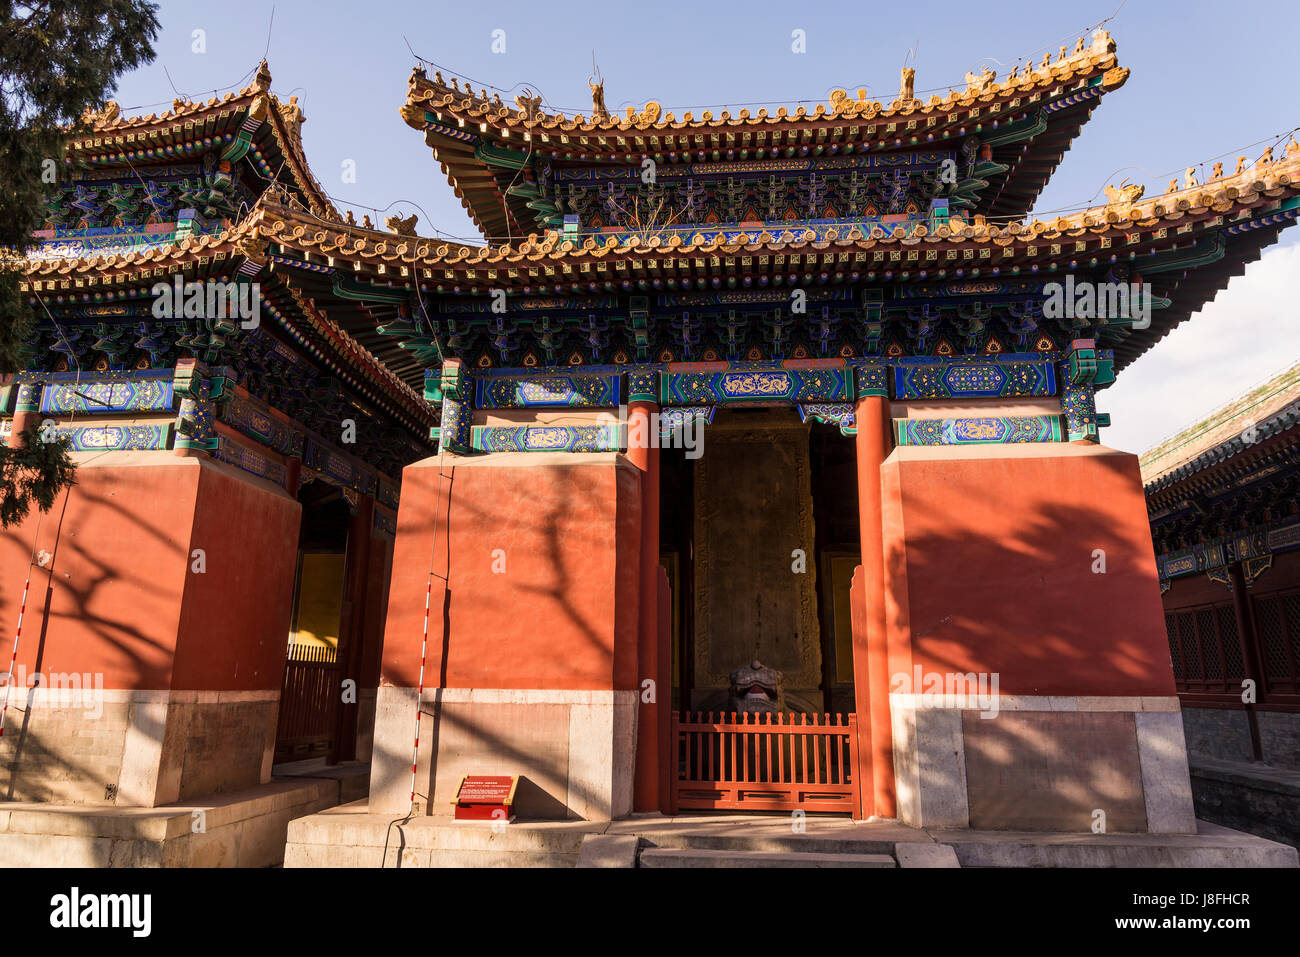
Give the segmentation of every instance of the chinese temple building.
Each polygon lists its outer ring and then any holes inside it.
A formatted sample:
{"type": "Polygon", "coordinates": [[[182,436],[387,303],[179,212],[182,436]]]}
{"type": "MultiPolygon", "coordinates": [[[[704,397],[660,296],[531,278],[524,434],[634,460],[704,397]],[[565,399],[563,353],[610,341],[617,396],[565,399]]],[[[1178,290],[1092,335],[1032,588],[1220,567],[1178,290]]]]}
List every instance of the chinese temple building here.
{"type": "Polygon", "coordinates": [[[1198,816],[1296,845],[1300,836],[1300,632],[1300,365],[1296,365],[1144,454],[1141,459],[1175,681],[1181,699],[1198,816]]]}
{"type": "Polygon", "coordinates": [[[518,818],[601,821],[693,809],[834,811],[921,827],[1090,832],[1195,833],[1180,701],[1138,458],[1100,445],[1097,391],[1216,294],[1300,214],[1300,146],[1174,181],[1163,195],[1112,186],[1105,204],[1047,220],[1029,218],[1036,198],[1095,107],[1129,75],[1101,30],[1057,55],[922,101],[907,70],[892,103],[840,90],[816,110],[609,114],[596,86],[591,116],[559,116],[525,95],[511,103],[417,67],[402,110],[486,239],[480,246],[419,237],[415,216],[359,225],[320,190],[301,151],[302,110],[272,94],[267,67],[240,93],[139,118],[106,111],[68,142],[64,183],[24,271],[39,316],[35,361],[4,389],[9,442],[46,419],[75,449],[77,484],[56,508],[0,535],[0,610],[17,622],[31,575],[16,662],[30,673],[103,674],[105,714],[86,735],[80,711],[14,694],[0,741],[6,798],[82,807],[163,809],[272,785],[272,765],[309,757],[369,761],[368,819],[449,814],[465,774],[518,775],[518,818]],[[1067,289],[1124,289],[1148,311],[1053,308],[1052,294],[1067,289]],[[213,289],[261,310],[231,315],[205,296],[213,289]]]}

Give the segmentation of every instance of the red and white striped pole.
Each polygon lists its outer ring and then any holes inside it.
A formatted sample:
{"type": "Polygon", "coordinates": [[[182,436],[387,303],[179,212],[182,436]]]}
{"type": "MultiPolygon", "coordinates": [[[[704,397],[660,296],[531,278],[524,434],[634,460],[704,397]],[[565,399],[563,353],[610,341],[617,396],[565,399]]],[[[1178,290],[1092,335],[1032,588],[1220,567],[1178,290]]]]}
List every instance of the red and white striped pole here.
{"type": "Polygon", "coordinates": [[[430,572],[427,584],[421,655],[416,703],[416,714],[412,764],[412,775],[410,799],[410,814],[414,815],[416,808],[416,789],[418,757],[422,712],[421,703],[423,688],[426,657],[433,568],[431,563],[430,572]]]}
{"type": "MultiPolygon", "coordinates": [[[[430,565],[426,588],[426,600],[424,613],[421,655],[416,702],[415,731],[413,745],[411,790],[410,795],[410,814],[414,815],[416,808],[416,793],[419,745],[422,713],[422,699],[426,664],[432,584],[436,560],[437,530],[438,514],[441,504],[444,473],[444,452],[440,441],[439,454],[439,481],[433,528],[433,545],[431,549],[430,565]]],[[[451,503],[448,499],[448,514],[451,503]]],[[[449,515],[443,519],[445,524],[449,515]]]]}
{"type": "Polygon", "coordinates": [[[16,659],[30,583],[30,570],[31,566],[29,563],[29,572],[25,584],[20,605],[20,611],[12,651],[8,676],[5,686],[5,693],[3,706],[0,710],[0,738],[3,737],[5,720],[9,703],[11,690],[15,677],[16,659]]]}

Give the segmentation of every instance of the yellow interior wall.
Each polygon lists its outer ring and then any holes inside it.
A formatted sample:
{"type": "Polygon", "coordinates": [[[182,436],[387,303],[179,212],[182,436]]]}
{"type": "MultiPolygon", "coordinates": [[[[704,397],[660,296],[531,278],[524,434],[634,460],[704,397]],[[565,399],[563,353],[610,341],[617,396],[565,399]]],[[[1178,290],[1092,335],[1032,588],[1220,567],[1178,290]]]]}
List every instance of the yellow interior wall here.
{"type": "Polygon", "coordinates": [[[327,646],[338,651],[342,596],[344,587],[345,554],[303,553],[301,560],[300,577],[293,638],[294,644],[327,646]]]}

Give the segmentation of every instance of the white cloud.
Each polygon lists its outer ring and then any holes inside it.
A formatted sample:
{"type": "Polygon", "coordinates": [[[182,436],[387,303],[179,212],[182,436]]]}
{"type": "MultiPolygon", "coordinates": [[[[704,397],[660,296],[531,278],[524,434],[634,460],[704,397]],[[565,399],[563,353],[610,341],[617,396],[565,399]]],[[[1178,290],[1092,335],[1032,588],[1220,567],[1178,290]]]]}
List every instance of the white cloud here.
{"type": "Polygon", "coordinates": [[[1111,413],[1113,426],[1102,431],[1101,442],[1110,447],[1139,453],[1203,418],[1216,409],[1300,360],[1300,243],[1270,249],[1241,275],[1233,278],[1218,296],[1118,375],[1116,383],[1098,394],[1098,410],[1111,413]]]}

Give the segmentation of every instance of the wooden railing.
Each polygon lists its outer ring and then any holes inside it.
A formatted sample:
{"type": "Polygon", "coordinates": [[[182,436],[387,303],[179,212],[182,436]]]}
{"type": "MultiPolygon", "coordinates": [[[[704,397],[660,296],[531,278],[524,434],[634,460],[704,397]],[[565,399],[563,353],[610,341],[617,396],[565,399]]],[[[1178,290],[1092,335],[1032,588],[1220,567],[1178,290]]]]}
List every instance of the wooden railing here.
{"type": "Polygon", "coordinates": [[[857,715],[759,713],[698,713],[672,714],[672,737],[676,774],[672,789],[673,809],[792,810],[854,812],[858,788],[857,715]]]}
{"type": "Polygon", "coordinates": [[[323,646],[297,644],[290,648],[282,687],[276,744],[276,761],[300,760],[329,753],[333,743],[336,717],[342,694],[341,679],[342,669],[334,649],[323,646]]]}

